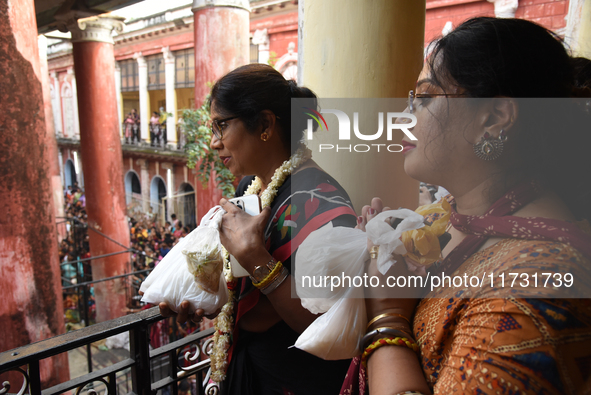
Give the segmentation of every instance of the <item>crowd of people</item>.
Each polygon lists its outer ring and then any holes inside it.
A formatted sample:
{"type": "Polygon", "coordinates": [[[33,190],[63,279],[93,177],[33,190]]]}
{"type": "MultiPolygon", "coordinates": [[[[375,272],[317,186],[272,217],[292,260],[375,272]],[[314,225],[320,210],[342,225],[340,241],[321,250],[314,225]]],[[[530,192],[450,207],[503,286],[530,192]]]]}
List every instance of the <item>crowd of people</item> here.
{"type": "MultiPolygon", "coordinates": [[[[91,260],[80,261],[91,257],[87,224],[88,218],[86,207],[86,199],[84,191],[75,181],[72,185],[68,185],[64,191],[65,213],[66,217],[58,220],[59,232],[61,236],[58,251],[62,275],[62,283],[64,287],[75,285],[82,282],[92,281],[91,260]]],[[[128,216],[130,232],[130,238],[131,272],[141,272],[132,276],[133,285],[138,289],[140,283],[148,274],[147,270],[152,269],[162,260],[179,239],[187,235],[191,230],[172,214],[171,221],[166,221],[164,225],[154,222],[152,218],[147,216],[137,219],[128,216]]],[[[64,294],[65,309],[69,320],[76,321],[80,319],[79,314],[73,312],[78,309],[79,294],[73,289],[64,294]]],[[[91,290],[90,299],[91,316],[94,309],[94,298],[91,290]]]]}
{"type": "Polygon", "coordinates": [[[166,255],[178,242],[181,238],[186,236],[192,230],[188,227],[183,225],[182,221],[176,219],[176,214],[172,214],[171,217],[172,222],[166,221],[164,225],[152,222],[146,219],[137,220],[133,218],[129,218],[131,249],[133,250],[132,261],[134,271],[150,269],[154,268],[156,264],[162,260],[166,255]]]}
{"type": "MultiPolygon", "coordinates": [[[[64,192],[65,212],[66,218],[60,219],[60,232],[63,237],[60,243],[58,254],[59,253],[60,262],[71,262],[90,257],[89,238],[86,229],[87,220],[88,218],[86,210],[86,198],[83,189],[79,187],[76,181],[73,185],[69,185],[64,192]]],[[[81,279],[85,279],[84,274],[89,274],[88,270],[82,270],[84,267],[76,267],[73,265],[64,265],[62,268],[65,283],[69,279],[71,283],[75,283],[81,279]]]]}

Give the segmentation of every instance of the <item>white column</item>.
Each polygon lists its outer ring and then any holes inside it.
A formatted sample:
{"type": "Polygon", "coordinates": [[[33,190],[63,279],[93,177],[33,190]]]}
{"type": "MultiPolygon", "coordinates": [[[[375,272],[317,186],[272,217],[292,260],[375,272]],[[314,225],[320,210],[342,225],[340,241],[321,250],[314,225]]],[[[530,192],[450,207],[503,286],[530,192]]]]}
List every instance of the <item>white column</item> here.
{"type": "Polygon", "coordinates": [[[516,11],[518,7],[518,0],[487,0],[490,2],[494,3],[494,9],[495,17],[500,18],[514,18],[516,11]]]}
{"type": "Polygon", "coordinates": [[[58,76],[57,72],[53,71],[49,74],[53,80],[54,87],[54,91],[55,99],[53,105],[54,120],[55,126],[56,135],[59,137],[63,137],[63,126],[61,104],[61,90],[58,76]]]}
{"type": "Polygon", "coordinates": [[[116,95],[118,114],[119,130],[122,140],[124,139],[123,135],[122,124],[122,107],[121,84],[121,70],[118,62],[115,60],[115,74],[114,72],[115,83],[116,95]]]}
{"type": "Polygon", "coordinates": [[[162,51],[165,63],[165,73],[166,105],[166,112],[173,115],[167,117],[166,129],[167,131],[167,144],[174,145],[175,148],[177,144],[176,131],[176,119],[177,111],[175,85],[175,58],[168,46],[161,50],[162,51]]]}
{"type": "Polygon", "coordinates": [[[258,62],[266,64],[269,60],[270,54],[269,48],[270,46],[268,33],[266,28],[261,30],[256,30],[253,35],[252,42],[253,45],[258,45],[258,62]]]}
{"type": "Polygon", "coordinates": [[[145,142],[149,140],[149,125],[150,111],[149,107],[148,84],[148,75],[147,62],[141,53],[136,53],[134,56],[138,63],[139,90],[140,108],[140,120],[141,140],[145,142]]]}
{"type": "Polygon", "coordinates": [[[174,187],[175,183],[174,176],[174,165],[171,163],[164,162],[166,163],[162,163],[162,168],[166,170],[166,177],[167,195],[168,199],[166,199],[167,203],[168,216],[167,220],[170,220],[170,216],[173,212],[174,206],[171,198],[174,193],[174,187]]]}
{"type": "MultiPolygon", "coordinates": [[[[58,162],[62,186],[65,186],[65,178],[63,164],[63,157],[62,152],[59,148],[58,151],[58,162]]],[[[64,192],[62,189],[62,196],[64,192]]]]}
{"type": "Polygon", "coordinates": [[[79,117],[78,108],[77,91],[76,80],[73,67],[67,68],[67,74],[71,77],[70,81],[72,89],[72,103],[74,122],[74,137],[80,139],[80,130],[79,117]]]}

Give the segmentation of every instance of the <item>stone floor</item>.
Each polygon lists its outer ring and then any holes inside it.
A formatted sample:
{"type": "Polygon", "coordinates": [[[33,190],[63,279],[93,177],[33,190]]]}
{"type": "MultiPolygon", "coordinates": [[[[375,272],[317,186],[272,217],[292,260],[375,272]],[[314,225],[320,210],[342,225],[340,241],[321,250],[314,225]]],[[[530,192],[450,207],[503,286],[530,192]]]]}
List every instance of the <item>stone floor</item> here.
{"type": "MultiPolygon", "coordinates": [[[[104,341],[100,342],[94,343],[91,346],[92,370],[95,371],[121,361],[129,357],[129,353],[126,349],[120,348],[107,349],[104,345],[104,341]]],[[[72,379],[88,373],[87,351],[86,347],[82,347],[69,351],[68,354],[70,373],[70,378],[72,379]]]]}

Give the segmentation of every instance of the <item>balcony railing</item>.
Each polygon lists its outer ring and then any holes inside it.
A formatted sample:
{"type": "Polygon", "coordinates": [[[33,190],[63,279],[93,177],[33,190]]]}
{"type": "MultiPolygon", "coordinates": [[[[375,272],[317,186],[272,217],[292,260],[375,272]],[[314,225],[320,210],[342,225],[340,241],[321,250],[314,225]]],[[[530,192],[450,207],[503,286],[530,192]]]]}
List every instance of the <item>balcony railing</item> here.
{"type": "Polygon", "coordinates": [[[124,123],[122,125],[122,143],[126,145],[144,146],[176,150],[183,150],[186,143],[186,137],[182,123],[178,123],[176,127],[176,143],[171,143],[167,141],[167,130],[166,125],[154,124],[149,124],[149,139],[145,140],[141,139],[141,127],[139,123],[124,123]]]}
{"type": "Polygon", "coordinates": [[[217,394],[219,390],[216,383],[209,383],[210,367],[209,355],[212,347],[212,340],[213,328],[191,334],[181,339],[155,349],[150,350],[150,326],[164,319],[159,313],[158,308],[154,307],[136,314],[101,323],[2,353],[0,355],[0,376],[10,372],[16,372],[22,376],[22,385],[4,380],[0,394],[9,393],[12,386],[20,388],[17,394],[46,395],[56,395],[72,391],[77,395],[82,393],[107,395],[122,394],[153,395],[160,391],[176,395],[178,391],[178,383],[185,378],[195,378],[197,394],[217,394]],[[129,332],[130,349],[129,358],[46,389],[41,389],[40,361],[124,332],[129,332]],[[168,373],[163,375],[157,374],[154,363],[166,366],[168,373]],[[130,385],[120,385],[118,378],[125,376],[130,378],[130,385]]]}

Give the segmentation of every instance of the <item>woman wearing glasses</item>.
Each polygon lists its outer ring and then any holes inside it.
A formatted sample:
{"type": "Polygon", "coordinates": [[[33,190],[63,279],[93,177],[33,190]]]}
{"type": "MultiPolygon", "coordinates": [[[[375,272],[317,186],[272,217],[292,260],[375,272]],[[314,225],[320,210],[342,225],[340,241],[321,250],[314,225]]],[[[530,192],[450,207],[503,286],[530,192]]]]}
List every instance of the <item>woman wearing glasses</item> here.
{"type": "MultiPolygon", "coordinates": [[[[291,98],[309,98],[312,109],[317,107],[314,93],[287,80],[269,65],[251,64],[234,70],[217,81],[212,90],[210,101],[213,134],[210,146],[217,151],[225,166],[236,176],[244,176],[237,189],[236,197],[252,193],[260,195],[263,213],[252,218],[222,198],[221,205],[228,212],[223,217],[220,233],[222,243],[251,276],[237,279],[235,285],[237,303],[229,310],[224,308],[218,319],[219,335],[234,339],[227,353],[223,349],[211,359],[216,381],[221,380],[221,393],[226,394],[256,395],[269,394],[293,394],[300,395],[338,393],[350,361],[325,361],[292,347],[299,335],[316,317],[302,307],[300,300],[292,297],[291,281],[292,255],[307,235],[329,222],[336,226],[356,226],[356,216],[346,193],[332,177],[321,170],[310,157],[310,152],[301,143],[308,119],[303,112],[292,119],[291,98]],[[219,323],[235,321],[233,332],[219,323]],[[222,368],[227,357],[229,361],[227,372],[222,368]]],[[[187,311],[181,311],[178,318],[184,319],[187,311]]]]}
{"type": "MultiPolygon", "coordinates": [[[[387,298],[370,289],[367,301],[369,323],[361,357],[353,361],[341,393],[399,394],[403,393],[538,394],[582,393],[591,391],[589,364],[591,357],[591,241],[588,222],[576,222],[590,219],[591,183],[580,181],[589,171],[589,119],[570,97],[590,94],[576,89],[570,59],[560,40],[545,28],[521,19],[475,18],[467,21],[436,42],[410,97],[409,109],[418,119],[412,131],[419,141],[403,141],[406,173],[417,180],[445,187],[454,197],[448,231],[452,238],[442,251],[442,260],[427,269],[430,278],[465,277],[471,281],[427,289],[427,295],[414,288],[390,289],[387,298]],[[522,98],[563,98],[551,100],[522,98]]],[[[397,262],[385,276],[407,276],[409,267],[402,257],[396,257],[397,262]]],[[[364,208],[361,229],[382,207],[379,198],[364,208]]],[[[369,265],[373,275],[384,277],[375,269],[375,258],[369,265]]]]}

